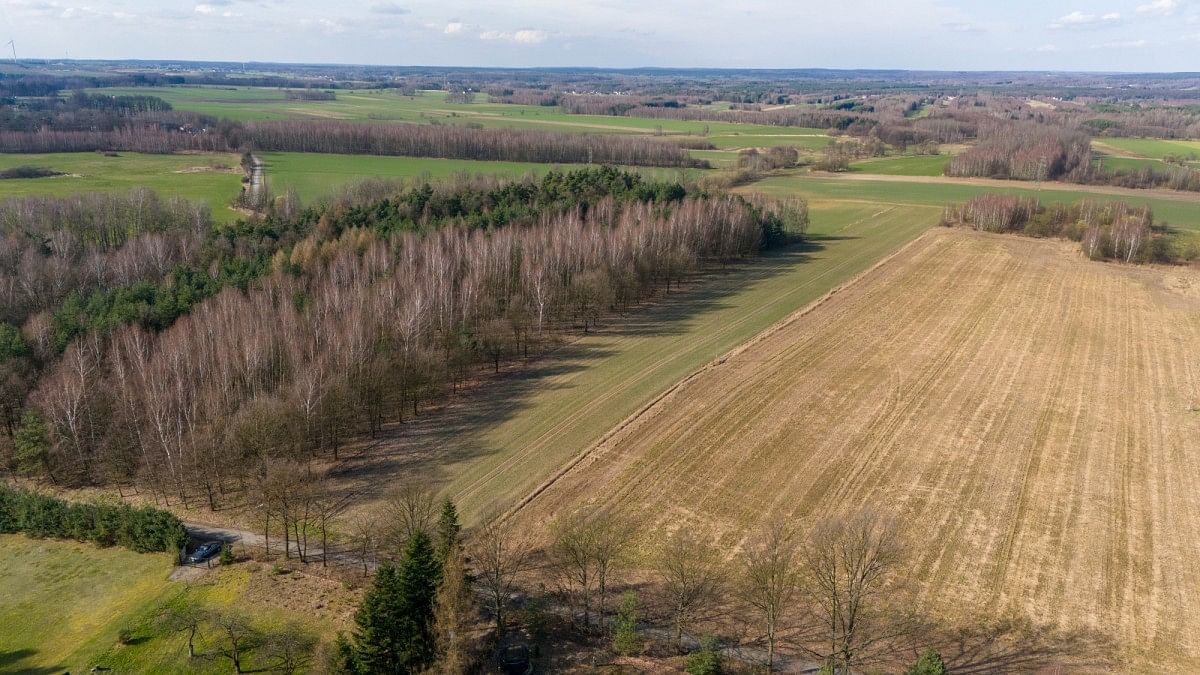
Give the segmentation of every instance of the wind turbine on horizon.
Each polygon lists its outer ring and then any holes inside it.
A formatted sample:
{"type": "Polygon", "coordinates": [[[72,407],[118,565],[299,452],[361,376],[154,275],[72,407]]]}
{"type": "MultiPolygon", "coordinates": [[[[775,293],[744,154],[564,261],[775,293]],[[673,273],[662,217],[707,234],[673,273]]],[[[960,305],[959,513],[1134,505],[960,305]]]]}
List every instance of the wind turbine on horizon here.
{"type": "Polygon", "coordinates": [[[11,47],[12,53],[12,57],[15,62],[17,58],[15,48],[15,44],[13,39],[10,39],[6,45],[11,47]]]}

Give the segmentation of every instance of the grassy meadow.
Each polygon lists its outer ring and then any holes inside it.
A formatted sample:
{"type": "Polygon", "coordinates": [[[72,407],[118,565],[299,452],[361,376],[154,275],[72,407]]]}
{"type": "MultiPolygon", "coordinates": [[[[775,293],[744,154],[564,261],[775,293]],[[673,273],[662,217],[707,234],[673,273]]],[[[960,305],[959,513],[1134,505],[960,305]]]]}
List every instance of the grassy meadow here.
{"type": "MultiPolygon", "coordinates": [[[[569,170],[580,165],[555,165],[540,163],[486,161],[388,156],[268,152],[261,153],[267,184],[274,194],[281,194],[290,189],[295,190],[304,202],[309,202],[328,196],[347,184],[367,179],[391,179],[418,178],[440,179],[457,174],[490,174],[511,177],[519,177],[529,174],[542,174],[555,168],[569,170]]],[[[667,179],[698,177],[704,170],[642,167],[629,167],[634,171],[650,176],[667,179]]]]}
{"type": "Polygon", "coordinates": [[[133,153],[120,153],[116,156],[107,156],[102,153],[80,153],[22,154],[0,154],[0,170],[26,165],[52,169],[66,175],[38,178],[0,179],[0,198],[34,195],[63,195],[88,192],[123,192],[135,187],[148,187],[165,196],[177,196],[208,204],[215,219],[221,223],[239,217],[229,206],[240,192],[242,174],[239,155],[226,153],[156,155],[133,153]]]}
{"type": "MultiPolygon", "coordinates": [[[[185,636],[164,634],[155,626],[155,617],[163,607],[186,599],[204,607],[243,611],[259,629],[267,630],[295,622],[311,635],[327,639],[346,626],[355,598],[338,583],[293,573],[274,575],[266,565],[247,563],[212,570],[208,575],[186,583],[167,580],[173,566],[169,555],[141,554],[118,548],[100,548],[77,542],[33,539],[20,535],[0,535],[0,672],[44,673],[87,672],[96,665],[118,673],[147,672],[228,673],[231,669],[228,661],[207,656],[188,661],[185,636]],[[129,631],[128,645],[119,643],[120,632],[129,631]]],[[[216,635],[204,630],[196,644],[199,654],[212,653],[216,635]]],[[[249,669],[269,665],[249,659],[249,669]]]]}

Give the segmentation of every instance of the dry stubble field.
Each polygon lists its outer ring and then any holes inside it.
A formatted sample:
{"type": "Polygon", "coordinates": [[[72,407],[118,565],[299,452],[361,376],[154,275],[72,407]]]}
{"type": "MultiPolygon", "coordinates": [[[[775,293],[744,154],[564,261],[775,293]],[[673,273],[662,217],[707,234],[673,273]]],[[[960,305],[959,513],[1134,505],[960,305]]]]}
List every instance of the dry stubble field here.
{"type": "Polygon", "coordinates": [[[766,519],[784,516],[805,522],[863,504],[895,511],[911,530],[914,557],[907,567],[925,608],[959,626],[1012,615],[1112,644],[1123,668],[1194,669],[1200,664],[1200,568],[1194,562],[1200,546],[1200,358],[1200,274],[1182,269],[1136,268],[1086,261],[1070,244],[936,229],[823,305],[701,373],[602,445],[520,511],[517,521],[538,524],[585,503],[626,511],[649,534],[689,524],[712,532],[733,548],[766,519]]]}

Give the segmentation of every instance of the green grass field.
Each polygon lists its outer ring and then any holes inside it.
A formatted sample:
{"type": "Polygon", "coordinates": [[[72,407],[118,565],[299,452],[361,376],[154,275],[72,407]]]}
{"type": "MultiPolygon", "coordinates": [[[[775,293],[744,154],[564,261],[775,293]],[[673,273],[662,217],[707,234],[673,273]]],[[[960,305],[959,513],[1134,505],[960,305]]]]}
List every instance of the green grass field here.
{"type": "Polygon", "coordinates": [[[919,156],[910,155],[898,155],[860,160],[851,164],[851,172],[884,175],[921,176],[939,176],[944,174],[944,169],[952,157],[945,155],[919,156]]]}
{"type": "MultiPolygon", "coordinates": [[[[289,189],[294,189],[304,202],[310,202],[327,196],[346,184],[372,178],[393,179],[423,177],[438,179],[459,173],[496,175],[518,177],[531,173],[539,175],[556,168],[563,170],[579,169],[582,165],[556,165],[533,163],[463,160],[388,156],[293,153],[261,153],[267,184],[274,194],[281,194],[289,189]]],[[[698,177],[704,170],[643,167],[626,167],[646,176],[664,179],[685,179],[698,177]]]]}
{"type": "Polygon", "coordinates": [[[31,539],[18,535],[0,535],[0,672],[60,672],[67,670],[84,673],[99,655],[114,644],[126,618],[147,611],[159,598],[168,585],[167,576],[171,570],[171,557],[164,555],[144,555],[117,548],[101,549],[88,544],[31,539]]]}
{"type": "MultiPolygon", "coordinates": [[[[186,601],[209,607],[238,608],[247,613],[258,628],[269,630],[286,622],[296,622],[313,635],[332,638],[352,609],[352,597],[339,584],[297,574],[272,575],[266,567],[252,563],[217,569],[201,579],[186,583],[167,580],[172,567],[170,556],[139,554],[118,548],[100,548],[76,542],[32,539],[19,535],[0,535],[0,672],[40,673],[85,672],[98,665],[119,673],[230,673],[229,661],[210,658],[186,659],[186,639],[181,635],[163,635],[154,625],[154,618],[164,605],[186,601]],[[131,631],[131,644],[120,645],[117,634],[123,630],[131,631]],[[318,601],[323,610],[312,611],[318,601]]],[[[199,652],[212,652],[214,636],[205,631],[198,642],[199,652]]],[[[250,668],[267,666],[250,658],[250,668]]]]}
{"type": "Polygon", "coordinates": [[[954,183],[893,181],[815,177],[799,174],[768,178],[753,185],[753,190],[772,196],[799,195],[815,201],[831,200],[879,203],[902,206],[943,206],[950,203],[965,201],[981,193],[992,192],[1038,197],[1045,203],[1071,203],[1086,199],[1102,201],[1117,200],[1139,205],[1149,205],[1154,211],[1156,221],[1164,222],[1184,232],[1200,234],[1200,199],[1189,199],[1186,194],[1157,196],[1153,193],[1109,195],[1072,189],[1064,184],[1057,184],[1039,190],[1034,186],[1025,187],[1015,181],[1012,187],[954,183]]]}
{"type": "Polygon", "coordinates": [[[161,97],[177,109],[245,121],[296,118],[319,118],[387,122],[467,124],[472,123],[489,127],[571,132],[709,136],[717,147],[752,147],[787,143],[807,147],[822,147],[830,140],[823,130],[762,125],[590,115],[569,115],[557,107],[488,103],[485,96],[470,104],[446,103],[444,91],[427,91],[411,97],[388,91],[337,91],[335,101],[288,101],[281,89],[240,87],[176,86],[169,87],[108,88],[94,91],[112,95],[152,95],[161,97]]]}
{"type": "Polygon", "coordinates": [[[229,207],[240,191],[242,174],[237,154],[198,154],[152,155],[122,152],[115,158],[92,152],[86,153],[29,154],[0,154],[0,170],[25,165],[49,168],[68,175],[40,178],[0,180],[0,198],[33,195],[63,195],[84,192],[102,192],[125,191],[135,187],[148,187],[165,196],[178,196],[207,203],[218,222],[234,220],[239,215],[229,207]]]}
{"type": "Polygon", "coordinates": [[[1161,159],[1171,154],[1187,157],[1194,155],[1200,159],[1200,141],[1194,140],[1169,140],[1141,138],[1102,137],[1093,142],[1102,153],[1105,146],[1109,146],[1127,154],[1142,158],[1161,159]]]}
{"type": "Polygon", "coordinates": [[[837,286],[910,240],[937,221],[941,208],[850,203],[827,200],[814,205],[810,243],[711,276],[627,317],[615,317],[595,332],[564,346],[535,364],[517,371],[505,384],[485,388],[461,403],[462,409],[428,418],[417,431],[407,424],[382,441],[387,449],[361,477],[375,483],[420,470],[454,496],[469,521],[509,507],[634,412],[691,373],[837,286]],[[439,449],[439,461],[420,460],[431,446],[439,449]]]}

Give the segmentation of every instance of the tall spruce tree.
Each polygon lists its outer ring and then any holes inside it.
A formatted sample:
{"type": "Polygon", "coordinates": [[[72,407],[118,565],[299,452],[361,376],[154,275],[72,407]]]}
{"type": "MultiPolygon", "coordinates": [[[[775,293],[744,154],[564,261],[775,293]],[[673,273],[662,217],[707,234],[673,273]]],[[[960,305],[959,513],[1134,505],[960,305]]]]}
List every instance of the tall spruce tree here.
{"type": "Polygon", "coordinates": [[[366,594],[355,617],[356,627],[351,640],[340,643],[344,667],[348,672],[378,674],[403,674],[420,672],[431,663],[436,652],[436,642],[433,628],[434,603],[441,577],[441,566],[429,537],[423,532],[417,531],[410,538],[398,566],[385,562],[377,571],[372,587],[366,594]]]}
{"type": "Polygon", "coordinates": [[[400,607],[399,656],[406,673],[420,671],[432,661],[436,653],[436,639],[433,626],[435,600],[440,582],[442,566],[437,557],[429,537],[424,532],[418,531],[411,536],[399,568],[400,607]]]}
{"type": "Polygon", "coordinates": [[[437,524],[437,539],[436,546],[438,559],[444,565],[449,558],[452,551],[458,548],[461,529],[455,504],[448,496],[443,501],[437,524]]]}

